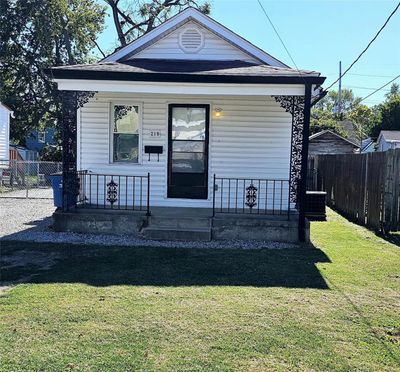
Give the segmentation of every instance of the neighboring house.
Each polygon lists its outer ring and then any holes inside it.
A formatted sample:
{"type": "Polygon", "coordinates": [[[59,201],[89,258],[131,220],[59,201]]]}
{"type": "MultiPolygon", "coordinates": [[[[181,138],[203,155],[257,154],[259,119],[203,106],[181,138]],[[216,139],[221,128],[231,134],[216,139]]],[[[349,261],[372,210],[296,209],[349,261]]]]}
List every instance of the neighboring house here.
{"type": "Polygon", "coordinates": [[[392,131],[382,130],[379,135],[378,137],[377,144],[377,151],[386,151],[390,149],[396,149],[400,148],[400,131],[392,131]]]}
{"type": "Polygon", "coordinates": [[[366,138],[368,139],[364,139],[361,143],[361,153],[366,153],[375,152],[376,150],[376,144],[372,138],[366,138]]]}
{"type": "Polygon", "coordinates": [[[38,153],[37,151],[29,150],[25,147],[16,145],[10,144],[9,155],[9,159],[11,160],[24,161],[36,161],[38,158],[38,153]]]}
{"type": "Polygon", "coordinates": [[[351,154],[359,152],[360,148],[358,144],[337,134],[332,131],[328,130],[324,130],[313,135],[309,137],[309,156],[321,155],[322,154],[351,154]]]}
{"type": "Polygon", "coordinates": [[[238,239],[307,240],[308,226],[305,219],[306,161],[308,136],[303,140],[303,131],[308,134],[310,107],[325,79],[318,72],[294,70],[194,8],[188,8],[130,44],[97,63],[53,68],[47,72],[58,85],[70,107],[66,106],[63,133],[64,186],[63,209],[55,213],[55,229],[61,230],[140,234],[151,239],[238,239]],[[77,113],[73,102],[77,96],[79,109],[77,113]],[[78,206],[73,195],[79,188],[78,206]],[[144,211],[127,214],[126,209],[144,211]],[[100,209],[109,209],[107,214],[100,209]]]}
{"type": "Polygon", "coordinates": [[[54,136],[55,138],[55,128],[47,128],[42,131],[35,130],[27,137],[26,142],[26,149],[34,151],[39,152],[45,147],[48,145],[54,145],[56,142],[54,136]]]}
{"type": "Polygon", "coordinates": [[[10,108],[0,102],[0,168],[8,166],[9,154],[9,148],[10,126],[10,118],[14,112],[10,108]]]}

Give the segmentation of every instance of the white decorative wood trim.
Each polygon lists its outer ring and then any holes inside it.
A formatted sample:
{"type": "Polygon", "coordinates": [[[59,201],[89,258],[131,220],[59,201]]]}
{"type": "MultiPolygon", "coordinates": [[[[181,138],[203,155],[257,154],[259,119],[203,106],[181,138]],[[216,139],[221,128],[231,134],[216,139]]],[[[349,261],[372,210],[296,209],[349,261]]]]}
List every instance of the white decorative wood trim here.
{"type": "Polygon", "coordinates": [[[304,95],[304,85],[298,84],[232,84],[210,83],[176,83],[154,82],[109,81],[95,80],[56,79],[55,79],[58,84],[58,90],[78,90],[87,91],[85,90],[108,92],[135,93],[160,94],[220,95],[231,96],[267,96],[276,95],[299,96],[304,95]]]}

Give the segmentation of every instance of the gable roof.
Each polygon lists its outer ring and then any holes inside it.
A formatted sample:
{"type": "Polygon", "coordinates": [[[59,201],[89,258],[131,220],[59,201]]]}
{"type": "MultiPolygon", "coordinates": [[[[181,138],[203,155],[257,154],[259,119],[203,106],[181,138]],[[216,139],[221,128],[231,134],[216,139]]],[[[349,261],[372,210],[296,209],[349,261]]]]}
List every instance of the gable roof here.
{"type": "Polygon", "coordinates": [[[129,44],[103,59],[102,62],[111,62],[122,61],[130,57],[138,51],[142,50],[157,40],[167,35],[174,30],[189,21],[193,21],[206,28],[220,37],[251,56],[266,64],[277,67],[288,67],[287,65],[254,45],[216,21],[200,12],[196,8],[189,7],[169,19],[148,33],[140,37],[129,44]]]}
{"type": "Polygon", "coordinates": [[[3,103],[0,102],[0,107],[1,107],[8,111],[12,114],[13,112],[14,111],[3,103]]]}
{"type": "Polygon", "coordinates": [[[379,142],[379,138],[384,137],[384,139],[388,142],[400,142],[400,131],[394,131],[382,130],[380,133],[378,140],[379,142]]]}
{"type": "Polygon", "coordinates": [[[360,148],[359,144],[343,137],[336,133],[330,130],[323,130],[323,131],[316,133],[310,136],[309,139],[310,141],[326,134],[330,134],[337,137],[342,140],[345,141],[358,148],[360,148]]]}

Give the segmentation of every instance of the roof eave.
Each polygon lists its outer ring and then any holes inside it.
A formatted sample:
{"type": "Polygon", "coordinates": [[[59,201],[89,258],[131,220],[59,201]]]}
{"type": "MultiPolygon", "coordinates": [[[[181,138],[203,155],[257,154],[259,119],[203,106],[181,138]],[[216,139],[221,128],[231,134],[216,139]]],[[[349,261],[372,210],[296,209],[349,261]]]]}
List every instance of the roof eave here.
{"type": "Polygon", "coordinates": [[[320,85],[325,81],[325,77],[317,76],[281,76],[227,75],[184,74],[170,73],[153,73],[123,72],[99,71],[58,69],[46,69],[45,72],[53,79],[72,79],[87,80],[140,81],[163,82],[215,83],[224,83],[228,84],[232,83],[263,84],[313,84],[320,85]]]}

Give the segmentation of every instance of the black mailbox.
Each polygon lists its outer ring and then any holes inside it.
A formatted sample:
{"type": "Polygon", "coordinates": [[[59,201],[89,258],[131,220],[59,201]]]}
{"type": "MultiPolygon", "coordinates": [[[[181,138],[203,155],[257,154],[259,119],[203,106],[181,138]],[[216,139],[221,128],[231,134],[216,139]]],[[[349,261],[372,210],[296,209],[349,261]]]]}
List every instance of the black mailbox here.
{"type": "Polygon", "coordinates": [[[152,146],[146,145],[145,148],[145,153],[148,154],[162,154],[163,152],[163,146],[152,146]]]}
{"type": "Polygon", "coordinates": [[[147,155],[148,153],[148,161],[150,161],[150,158],[151,154],[157,154],[157,161],[159,161],[159,155],[163,153],[163,146],[157,146],[147,145],[144,147],[144,151],[147,155]]]}

